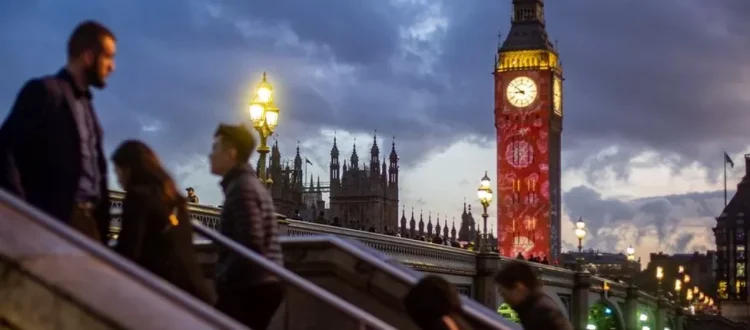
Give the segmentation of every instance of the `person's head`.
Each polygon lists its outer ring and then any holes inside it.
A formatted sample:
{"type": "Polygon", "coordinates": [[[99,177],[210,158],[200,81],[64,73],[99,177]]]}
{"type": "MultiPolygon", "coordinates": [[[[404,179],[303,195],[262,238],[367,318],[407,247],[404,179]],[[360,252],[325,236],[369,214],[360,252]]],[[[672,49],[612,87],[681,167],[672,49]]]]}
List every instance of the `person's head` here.
{"type": "Polygon", "coordinates": [[[76,27],[69,38],[67,47],[68,65],[78,70],[87,84],[101,89],[106,86],[106,79],[115,69],[116,43],[116,39],[113,33],[106,27],[100,23],[93,21],[84,21],[76,27]]]}
{"type": "Polygon", "coordinates": [[[156,155],[147,145],[140,141],[133,140],[129,140],[122,143],[113,153],[112,160],[115,166],[115,172],[119,183],[126,191],[130,188],[137,185],[144,186],[157,186],[162,188],[166,199],[170,200],[179,198],[175,185],[171,177],[167,173],[156,155]]]}
{"type": "Polygon", "coordinates": [[[233,168],[247,164],[253,151],[257,145],[256,140],[252,133],[243,125],[238,125],[234,126],[230,125],[220,124],[215,133],[210,159],[211,171],[213,174],[223,176],[233,168]]]}
{"type": "Polygon", "coordinates": [[[502,268],[495,276],[495,281],[498,286],[498,290],[505,302],[512,306],[516,306],[522,303],[534,292],[539,289],[540,285],[537,275],[533,268],[525,262],[515,261],[511,261],[502,267],[502,268]]]}
{"type": "Polygon", "coordinates": [[[194,189],[192,187],[188,187],[186,190],[187,194],[190,196],[194,195],[194,189]]]}
{"type": "Polygon", "coordinates": [[[403,300],[405,308],[407,313],[418,326],[424,328],[434,324],[446,316],[454,314],[459,314],[461,310],[461,302],[456,289],[453,285],[441,277],[433,275],[428,275],[423,278],[412,288],[403,300]]]}

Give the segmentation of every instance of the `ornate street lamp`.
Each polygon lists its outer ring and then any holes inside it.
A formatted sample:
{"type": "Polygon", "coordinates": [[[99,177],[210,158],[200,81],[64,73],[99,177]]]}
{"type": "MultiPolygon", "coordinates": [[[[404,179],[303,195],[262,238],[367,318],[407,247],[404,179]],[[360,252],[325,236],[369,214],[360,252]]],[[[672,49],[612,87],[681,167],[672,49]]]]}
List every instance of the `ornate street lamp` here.
{"type": "Polygon", "coordinates": [[[477,193],[478,198],[483,208],[483,213],[482,215],[484,227],[483,230],[483,237],[480,243],[480,253],[489,253],[489,248],[487,240],[487,222],[488,214],[487,210],[493,198],[493,193],[490,187],[491,182],[486,171],[484,176],[481,180],[477,193]]]}
{"type": "Polygon", "coordinates": [[[587,232],[585,228],[585,224],[582,219],[582,216],[576,223],[575,234],[578,239],[578,252],[582,254],[582,242],[584,237],[586,236],[587,232]]]}
{"type": "Polygon", "coordinates": [[[257,149],[259,156],[258,168],[257,169],[258,175],[262,182],[267,184],[266,161],[266,156],[270,150],[267,144],[267,140],[277,127],[279,118],[279,109],[274,105],[273,98],[273,88],[267,80],[267,75],[264,71],[262,80],[256,89],[254,98],[249,107],[249,115],[254,127],[258,133],[260,138],[260,143],[257,149]]]}
{"type": "Polygon", "coordinates": [[[635,254],[634,256],[635,251],[633,247],[631,246],[629,246],[626,250],[627,260],[632,262],[633,261],[635,260],[635,254]]]}
{"type": "Polygon", "coordinates": [[[658,295],[661,295],[662,291],[662,280],[664,276],[663,269],[661,266],[657,266],[656,269],[656,277],[658,285],[657,290],[658,295]]]}

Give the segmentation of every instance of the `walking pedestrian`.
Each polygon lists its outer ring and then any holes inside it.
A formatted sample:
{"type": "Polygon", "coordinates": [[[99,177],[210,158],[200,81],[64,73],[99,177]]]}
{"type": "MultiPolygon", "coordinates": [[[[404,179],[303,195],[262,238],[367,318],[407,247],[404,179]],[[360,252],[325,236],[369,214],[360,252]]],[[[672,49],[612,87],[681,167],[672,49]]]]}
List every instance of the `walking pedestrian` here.
{"type": "Polygon", "coordinates": [[[93,107],[90,87],[104,89],[108,78],[115,68],[116,40],[114,34],[102,24],[92,21],[85,21],[77,26],[68,40],[67,51],[67,65],[56,74],[29,80],[20,91],[9,115],[0,129],[0,187],[16,195],[36,207],[94,239],[106,243],[110,220],[106,160],[103,151],[102,130],[93,107]]]}
{"type": "Polygon", "coordinates": [[[461,301],[456,289],[453,285],[441,277],[433,275],[428,275],[421,279],[407,294],[403,300],[404,305],[407,313],[417,326],[423,330],[470,330],[471,328],[467,321],[463,318],[462,313],[461,301]]]}
{"type": "MultiPolygon", "coordinates": [[[[278,236],[277,221],[272,199],[267,189],[257,177],[256,173],[248,163],[252,152],[257,144],[255,138],[244,125],[233,126],[221,124],[216,131],[210,159],[212,173],[222,177],[221,184],[225,197],[220,217],[222,234],[257,253],[280,265],[283,260],[278,236]]],[[[226,250],[220,250],[218,259],[216,284],[219,297],[216,308],[253,329],[260,330],[266,329],[282,300],[284,295],[284,290],[277,276],[226,250]]]]}
{"type": "Polygon", "coordinates": [[[514,260],[509,262],[496,274],[495,279],[500,294],[508,305],[517,312],[524,330],[573,330],[572,325],[562,313],[553,300],[542,291],[540,282],[535,272],[527,262],[514,260]]]}
{"type": "Polygon", "coordinates": [[[126,192],[123,204],[122,227],[115,250],[120,254],[185,291],[210,304],[214,304],[215,294],[208,284],[200,268],[193,243],[193,230],[191,220],[186,207],[187,200],[180,195],[173,180],[164,169],[154,152],[142,142],[130,140],[120,145],[112,156],[118,181],[126,192]]]}

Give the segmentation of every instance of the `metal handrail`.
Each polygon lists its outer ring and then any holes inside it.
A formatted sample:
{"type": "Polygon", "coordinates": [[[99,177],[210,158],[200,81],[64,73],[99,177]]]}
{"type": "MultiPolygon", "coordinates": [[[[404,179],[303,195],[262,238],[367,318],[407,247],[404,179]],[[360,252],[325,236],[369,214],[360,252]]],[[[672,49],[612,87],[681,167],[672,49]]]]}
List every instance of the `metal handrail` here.
{"type": "MultiPolygon", "coordinates": [[[[410,269],[402,269],[388,262],[398,262],[395,258],[381,253],[360,243],[355,242],[330,235],[323,236],[307,236],[281,237],[282,242],[319,243],[327,243],[353,256],[358,259],[370,264],[383,271],[393,276],[398,280],[412,286],[417,284],[421,277],[419,273],[410,269]],[[375,257],[376,253],[380,257],[375,257]]],[[[474,302],[470,298],[462,296],[462,308],[464,312],[473,319],[491,329],[514,329],[506,324],[486,314],[478,307],[478,303],[474,302]]]]}
{"type": "Polygon", "coordinates": [[[193,226],[195,231],[227,249],[261,267],[277,276],[287,283],[331,306],[344,314],[349,316],[358,321],[361,329],[372,328],[370,329],[396,330],[395,328],[380,320],[355,306],[309,282],[298,275],[252,251],[221,234],[198,223],[194,223],[193,226]]]}
{"type": "Polygon", "coordinates": [[[0,203],[26,216],[27,220],[31,221],[51,232],[102,261],[106,264],[162,296],[167,300],[186,309],[190,313],[221,329],[241,329],[243,326],[185,292],[170,285],[101,244],[85,236],[62,222],[39,210],[1,188],[0,190],[0,203]]]}

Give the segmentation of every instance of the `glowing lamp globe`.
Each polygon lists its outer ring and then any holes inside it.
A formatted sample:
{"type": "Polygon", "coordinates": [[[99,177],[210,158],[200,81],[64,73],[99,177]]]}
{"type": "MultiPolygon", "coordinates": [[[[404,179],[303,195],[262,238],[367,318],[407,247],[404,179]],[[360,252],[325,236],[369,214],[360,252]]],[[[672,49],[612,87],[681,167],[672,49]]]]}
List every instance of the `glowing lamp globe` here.
{"type": "Polygon", "coordinates": [[[265,108],[262,103],[256,101],[251,103],[249,109],[250,119],[255,127],[259,127],[263,124],[265,108]]]}
{"type": "Polygon", "coordinates": [[[273,107],[269,107],[265,112],[265,123],[269,129],[270,131],[274,131],[277,126],[278,126],[279,112],[278,108],[273,107]]]}

